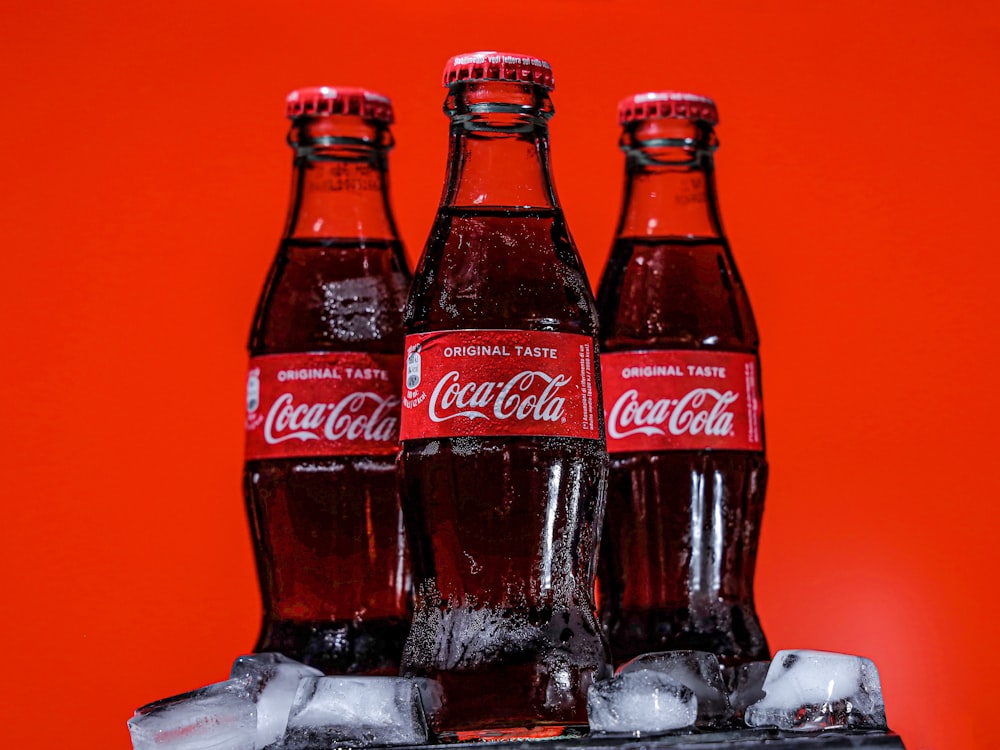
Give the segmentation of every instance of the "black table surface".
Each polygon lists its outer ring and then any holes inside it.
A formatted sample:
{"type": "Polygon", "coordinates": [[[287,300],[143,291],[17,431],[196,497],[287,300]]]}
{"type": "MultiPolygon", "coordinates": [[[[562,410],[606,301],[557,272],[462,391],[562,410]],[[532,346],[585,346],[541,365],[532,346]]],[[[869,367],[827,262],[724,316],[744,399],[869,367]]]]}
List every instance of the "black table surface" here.
{"type": "MultiPolygon", "coordinates": [[[[892,732],[849,730],[828,730],[816,732],[792,732],[765,728],[726,731],[678,733],[654,737],[641,738],[601,735],[590,735],[581,737],[523,741],[464,742],[450,747],[463,750],[516,750],[607,750],[804,750],[853,750],[857,749],[906,750],[900,737],[892,732]]],[[[449,746],[437,744],[399,748],[395,750],[442,750],[449,746]]]]}

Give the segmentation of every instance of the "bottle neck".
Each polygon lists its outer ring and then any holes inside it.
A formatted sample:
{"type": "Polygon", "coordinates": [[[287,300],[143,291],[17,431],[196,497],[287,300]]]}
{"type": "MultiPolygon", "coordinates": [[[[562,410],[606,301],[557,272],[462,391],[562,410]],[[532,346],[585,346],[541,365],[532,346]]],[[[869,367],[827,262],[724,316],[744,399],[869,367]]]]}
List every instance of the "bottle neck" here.
{"type": "Polygon", "coordinates": [[[285,233],[285,239],[358,238],[396,240],[398,235],[388,200],[387,155],[393,144],[391,133],[385,124],[352,116],[300,117],[294,120],[287,140],[294,150],[292,194],[285,233]]]}
{"type": "Polygon", "coordinates": [[[641,121],[627,125],[623,132],[620,144],[626,155],[626,174],[624,203],[617,235],[621,237],[669,237],[722,238],[723,233],[716,192],[713,154],[719,143],[709,124],[666,118],[657,120],[641,121]]]}
{"type": "Polygon", "coordinates": [[[443,108],[451,119],[449,157],[442,206],[474,208],[507,207],[553,209],[558,207],[549,162],[549,140],[547,122],[555,111],[544,88],[531,84],[500,82],[475,82],[453,85],[443,108]]]}

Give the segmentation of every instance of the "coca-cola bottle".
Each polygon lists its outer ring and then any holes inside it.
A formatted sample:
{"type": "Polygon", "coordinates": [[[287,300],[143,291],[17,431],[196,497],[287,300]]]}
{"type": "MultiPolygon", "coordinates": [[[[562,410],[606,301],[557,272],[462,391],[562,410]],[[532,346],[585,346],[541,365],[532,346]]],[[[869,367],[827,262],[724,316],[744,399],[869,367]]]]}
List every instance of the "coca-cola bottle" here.
{"type": "Polygon", "coordinates": [[[494,51],[452,57],[445,68],[446,113],[451,119],[447,177],[441,205],[417,270],[405,314],[407,364],[401,430],[404,503],[414,560],[415,613],[403,656],[403,673],[440,680],[445,704],[434,723],[443,738],[531,737],[560,735],[570,727],[586,726],[586,690],[591,681],[606,675],[608,656],[593,604],[595,555],[602,519],[607,468],[597,352],[597,313],[581,260],[568,232],[550,175],[548,127],[553,79],[547,61],[494,51]]]}
{"type": "Polygon", "coordinates": [[[257,651],[279,651],[331,673],[396,673],[409,622],[411,590],[396,466],[403,344],[402,311],[410,276],[389,205],[387,189],[387,154],[393,143],[389,128],[393,115],[390,101],[382,95],[356,88],[315,87],[296,90],[287,97],[287,113],[292,122],[288,141],[294,151],[293,189],[285,232],[259,302],[249,344],[250,359],[247,393],[245,496],[254,542],[264,613],[257,651]]]}
{"type": "Polygon", "coordinates": [[[689,649],[713,651],[726,663],[767,658],[768,649],[753,603],[753,576],[767,473],[764,444],[757,331],[750,305],[721,225],[714,174],[716,107],[710,99],[677,91],[634,95],[620,102],[621,146],[626,155],[625,198],[613,249],[599,287],[602,365],[611,467],[600,576],[602,616],[618,663],[650,650],[689,649]]]}

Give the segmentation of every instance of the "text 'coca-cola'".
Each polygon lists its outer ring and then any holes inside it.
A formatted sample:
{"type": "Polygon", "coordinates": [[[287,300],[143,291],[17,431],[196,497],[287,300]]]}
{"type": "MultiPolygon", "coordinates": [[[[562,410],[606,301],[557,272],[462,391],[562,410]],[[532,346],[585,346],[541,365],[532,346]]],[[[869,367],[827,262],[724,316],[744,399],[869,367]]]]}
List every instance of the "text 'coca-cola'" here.
{"type": "Polygon", "coordinates": [[[586,335],[535,331],[487,330],[483,331],[449,331],[407,336],[401,431],[402,440],[445,437],[527,435],[601,439],[598,415],[599,399],[596,377],[593,340],[586,335]]]}
{"type": "Polygon", "coordinates": [[[288,457],[350,455],[390,455],[398,450],[402,356],[347,352],[331,353],[281,354],[251,358],[247,384],[246,459],[251,460],[288,457]]]}
{"type": "Polygon", "coordinates": [[[608,448],[610,453],[664,450],[762,450],[762,418],[756,358],[752,355],[726,352],[663,350],[606,353],[601,356],[608,448]]]}

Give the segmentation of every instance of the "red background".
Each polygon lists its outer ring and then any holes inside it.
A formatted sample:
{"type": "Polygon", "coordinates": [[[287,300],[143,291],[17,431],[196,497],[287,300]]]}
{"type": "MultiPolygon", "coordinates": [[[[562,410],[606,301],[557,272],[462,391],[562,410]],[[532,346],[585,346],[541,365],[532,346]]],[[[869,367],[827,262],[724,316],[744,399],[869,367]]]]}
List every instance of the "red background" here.
{"type": "Polygon", "coordinates": [[[997,203],[1000,19],[993,3],[758,0],[696,3],[546,0],[531,4],[235,2],[65,2],[6,3],[0,33],[3,159],[0,405],[3,519],[0,529],[5,673],[0,700],[6,747],[126,748],[125,719],[141,703],[225,677],[232,658],[252,645],[260,610],[240,489],[246,337],[252,311],[284,219],[291,166],[282,111],[284,93],[305,83],[360,84],[391,94],[399,117],[391,165],[395,211],[412,257],[420,251],[438,199],[447,143],[439,73],[448,54],[482,48],[509,48],[547,57],[555,68],[554,169],[567,216],[594,281],[602,268],[619,205],[622,171],[614,113],[618,97],[649,88],[681,87],[715,96],[722,114],[718,168],[724,218],[762,330],[766,419],[772,468],[758,572],[758,606],[773,647],[816,647],[868,654],[881,667],[890,721],[911,749],[984,747],[995,716],[997,382],[997,203]]]}

